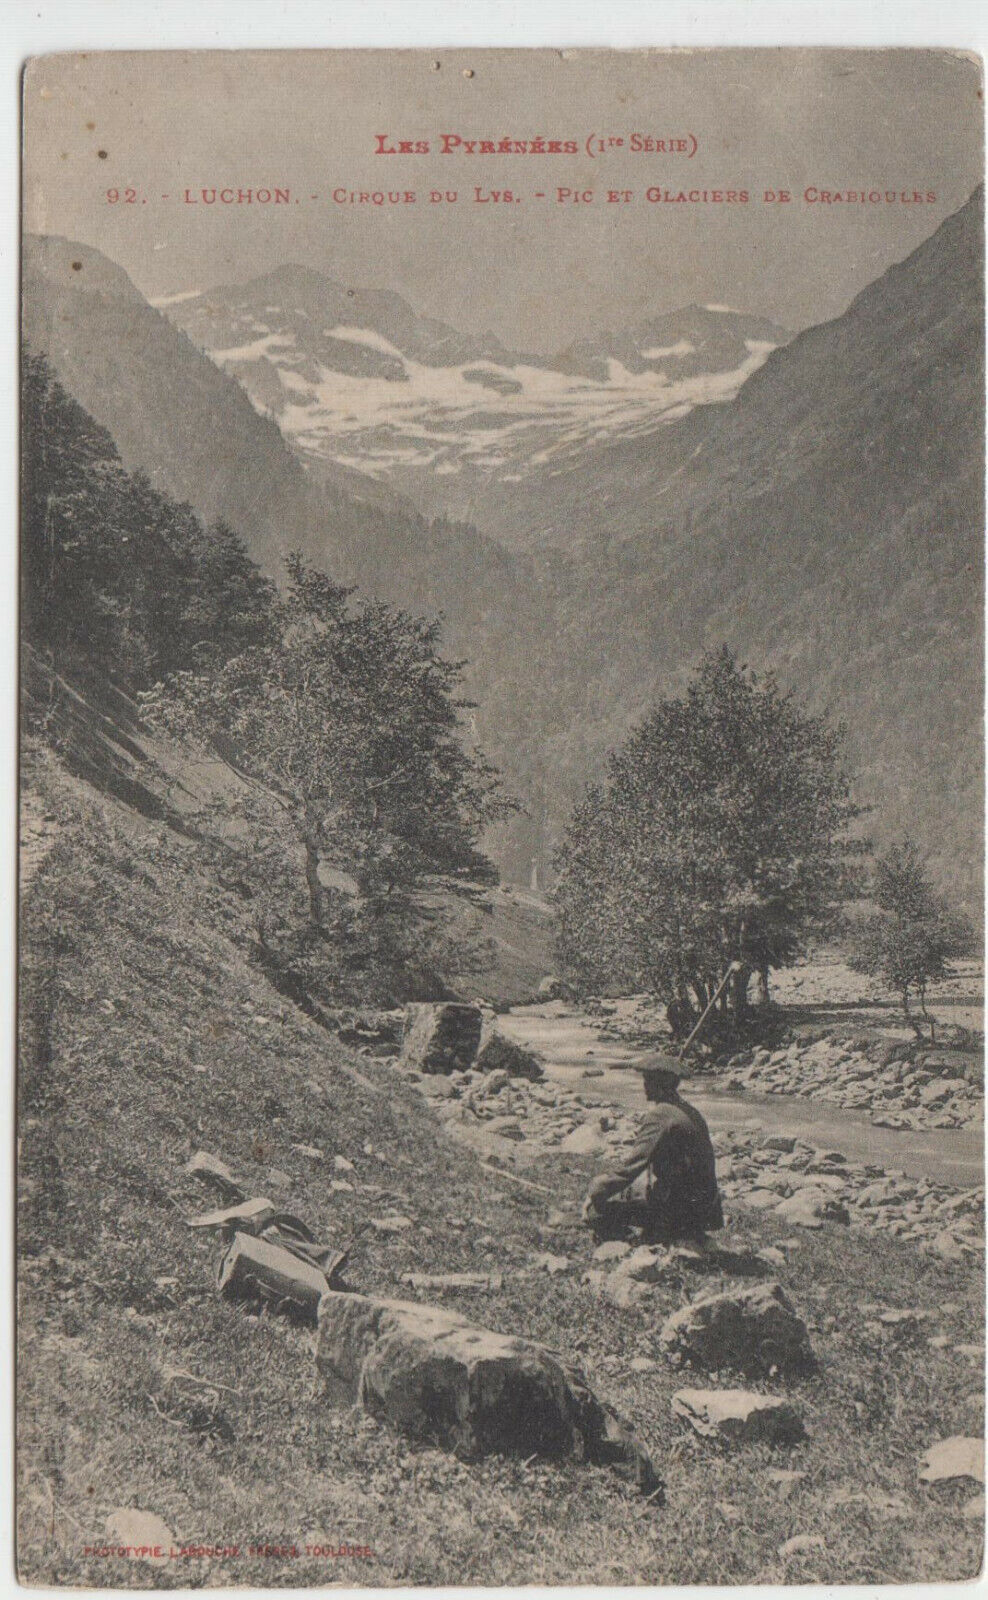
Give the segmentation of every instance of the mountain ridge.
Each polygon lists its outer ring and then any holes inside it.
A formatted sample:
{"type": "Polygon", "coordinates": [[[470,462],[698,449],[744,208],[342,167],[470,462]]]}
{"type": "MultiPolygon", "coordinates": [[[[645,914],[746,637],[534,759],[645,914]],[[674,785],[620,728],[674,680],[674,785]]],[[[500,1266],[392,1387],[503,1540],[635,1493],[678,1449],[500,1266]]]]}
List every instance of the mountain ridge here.
{"type": "MultiPolygon", "coordinates": [[[[488,532],[501,494],[565,463],[596,438],[641,433],[660,420],[675,421],[695,408],[728,400],[788,332],[768,321],[728,309],[692,306],[574,342],[556,357],[511,351],[489,335],[474,337],[417,314],[401,295],[346,286],[332,274],[291,265],[242,283],[170,298],[163,307],[178,328],[240,383],[259,411],[275,418],[299,461],[319,480],[331,469],[355,471],[405,497],[427,515],[447,515],[476,522],[488,532]]],[[[510,539],[502,519],[497,532],[506,542],[531,547],[531,541],[510,539]]]]}

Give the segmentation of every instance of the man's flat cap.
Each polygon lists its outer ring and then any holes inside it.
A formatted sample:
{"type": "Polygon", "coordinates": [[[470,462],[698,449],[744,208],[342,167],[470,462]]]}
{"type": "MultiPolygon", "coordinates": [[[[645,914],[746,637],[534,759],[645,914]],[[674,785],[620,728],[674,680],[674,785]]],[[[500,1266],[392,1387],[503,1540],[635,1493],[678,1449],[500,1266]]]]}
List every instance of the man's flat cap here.
{"type": "Polygon", "coordinates": [[[641,1074],[660,1077],[677,1085],[682,1079],[680,1059],[663,1052],[649,1052],[628,1064],[630,1069],[641,1074]]]}

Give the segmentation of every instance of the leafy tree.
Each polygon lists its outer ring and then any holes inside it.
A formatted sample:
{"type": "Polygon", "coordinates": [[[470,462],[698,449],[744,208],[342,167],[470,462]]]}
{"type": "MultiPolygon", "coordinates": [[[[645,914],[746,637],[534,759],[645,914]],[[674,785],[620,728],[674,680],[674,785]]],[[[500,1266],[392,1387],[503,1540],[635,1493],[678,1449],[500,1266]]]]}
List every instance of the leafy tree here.
{"type": "Polygon", "coordinates": [[[438,959],[452,895],[478,899],[497,876],[478,845],[485,823],[509,810],[493,767],[461,741],[460,666],[438,654],[439,624],[415,619],[382,603],[362,602],[296,557],[290,560],[287,592],[276,608],[273,637],[205,670],[181,670],[140,697],[145,716],[205,758],[224,761],[240,779],[227,797],[212,801],[211,835],[214,847],[255,905],[255,921],[264,951],[304,980],[363,998],[397,993],[438,959]]]}
{"type": "Polygon", "coordinates": [[[56,669],[98,670],[126,689],[142,688],[180,667],[226,657],[265,637],[269,630],[275,590],[248,555],[239,537],[222,523],[206,529],[191,509],[156,491],[145,476],[125,472],[110,435],[64,392],[44,358],[26,351],[22,376],[22,594],[26,638],[56,669]]]}
{"type": "Polygon", "coordinates": [[[971,952],[975,942],[972,928],[936,891],[913,842],[906,840],[891,847],[876,864],[871,894],[875,912],[852,927],[849,963],[853,969],[874,978],[901,997],[903,1009],[918,1034],[922,1031],[910,1012],[910,995],[914,993],[935,1042],[935,1021],[925,1008],[928,984],[952,976],[951,960],[971,952]]]}
{"type": "Polygon", "coordinates": [[[859,815],[842,762],[843,731],[808,713],[770,677],[760,680],[725,649],[707,654],[683,696],[662,700],[628,741],[610,757],[605,783],[589,787],[573,815],[556,860],[559,877],[554,896],[561,957],[567,970],[584,988],[610,985],[651,990],[666,1000],[675,1030],[682,1032],[708,1002],[732,960],[742,963],[718,1005],[737,1021],[744,1011],[749,977],[791,962],[811,938],[827,931],[861,879],[856,861],[867,846],[850,838],[847,830],[859,815]]]}

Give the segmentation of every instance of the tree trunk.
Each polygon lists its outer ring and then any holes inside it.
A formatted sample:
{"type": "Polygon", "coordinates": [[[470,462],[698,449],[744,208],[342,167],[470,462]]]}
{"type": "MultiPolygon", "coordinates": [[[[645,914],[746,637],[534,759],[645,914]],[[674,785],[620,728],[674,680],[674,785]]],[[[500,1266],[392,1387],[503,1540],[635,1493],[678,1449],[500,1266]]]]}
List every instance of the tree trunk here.
{"type": "Polygon", "coordinates": [[[925,1002],[926,986],[924,984],[919,986],[919,1000],[922,1013],[930,1028],[930,1040],[934,1045],[936,1041],[935,1026],[936,1028],[935,1018],[928,1013],[925,1002]]]}
{"type": "Polygon", "coordinates": [[[765,966],[756,969],[754,975],[757,979],[754,1005],[760,1008],[766,1007],[770,1004],[769,983],[769,968],[765,966]]]}
{"type": "Polygon", "coordinates": [[[913,1016],[909,1009],[908,994],[908,986],[905,986],[902,991],[903,1009],[907,1020],[914,1031],[918,1040],[922,1041],[923,1037],[922,1026],[913,1016]]]}
{"type": "Polygon", "coordinates": [[[734,1019],[736,1025],[741,1025],[746,1020],[748,1013],[747,989],[752,970],[746,966],[733,976],[727,990],[729,998],[729,1008],[734,1019]]]}

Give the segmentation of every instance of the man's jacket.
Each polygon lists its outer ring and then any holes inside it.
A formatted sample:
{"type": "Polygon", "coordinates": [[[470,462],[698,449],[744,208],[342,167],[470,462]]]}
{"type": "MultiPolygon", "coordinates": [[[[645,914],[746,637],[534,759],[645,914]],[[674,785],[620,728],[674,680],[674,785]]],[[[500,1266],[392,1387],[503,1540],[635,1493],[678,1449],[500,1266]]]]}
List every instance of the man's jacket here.
{"type": "Polygon", "coordinates": [[[649,1172],[649,1201],[671,1228],[681,1227],[684,1232],[723,1228],[723,1216],[716,1178],[715,1155],[706,1124],[700,1112],[677,1096],[673,1100],[650,1105],[639,1122],[635,1143],[622,1159],[594,1179],[587,1198],[598,1211],[610,1200],[624,1191],[644,1172],[649,1172]]]}

